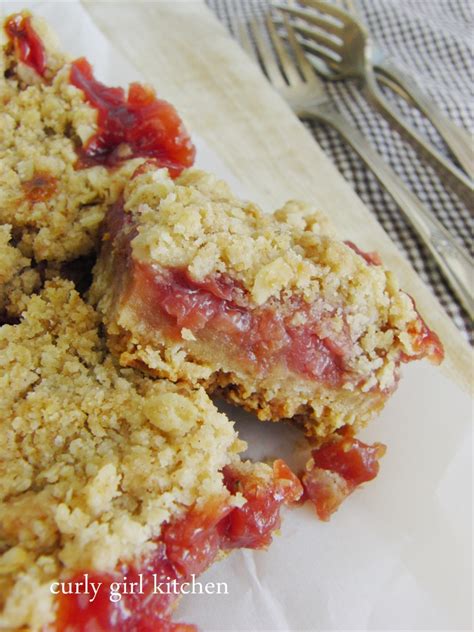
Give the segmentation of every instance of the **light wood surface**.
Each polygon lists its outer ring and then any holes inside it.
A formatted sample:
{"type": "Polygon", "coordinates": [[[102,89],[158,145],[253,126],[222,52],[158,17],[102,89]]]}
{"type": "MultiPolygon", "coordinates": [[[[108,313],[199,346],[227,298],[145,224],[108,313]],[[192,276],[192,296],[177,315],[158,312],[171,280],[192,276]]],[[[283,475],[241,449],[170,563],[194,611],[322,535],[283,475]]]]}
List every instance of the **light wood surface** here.
{"type": "Polygon", "coordinates": [[[341,237],[350,239],[366,250],[378,250],[387,266],[396,271],[403,287],[415,298],[418,309],[431,327],[440,335],[446,350],[446,358],[442,369],[467,391],[471,389],[472,355],[469,347],[435,298],[401,254],[370,212],[346,182],[303,125],[264,79],[260,71],[249,59],[201,0],[138,2],[98,2],[83,0],[84,5],[98,26],[111,41],[155,88],[160,96],[169,100],[176,106],[190,130],[199,134],[222,159],[228,168],[264,209],[271,210],[290,198],[302,199],[325,211],[333,220],[341,237]]]}

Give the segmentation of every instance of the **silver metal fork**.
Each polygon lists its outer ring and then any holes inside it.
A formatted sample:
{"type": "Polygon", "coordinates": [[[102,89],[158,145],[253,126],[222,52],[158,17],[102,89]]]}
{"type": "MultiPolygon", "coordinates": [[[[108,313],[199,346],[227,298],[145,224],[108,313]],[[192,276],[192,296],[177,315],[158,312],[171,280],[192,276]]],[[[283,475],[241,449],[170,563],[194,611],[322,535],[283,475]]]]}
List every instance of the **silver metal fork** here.
{"type": "MultiPolygon", "coordinates": [[[[470,178],[474,179],[474,141],[471,135],[448,118],[427,95],[422,92],[413,78],[403,71],[378,44],[369,37],[366,49],[373,67],[377,74],[377,78],[391,89],[420,110],[438,131],[453,155],[470,178]]],[[[361,28],[365,28],[359,20],[360,14],[354,0],[342,0],[343,4],[349,13],[353,16],[361,28]]]]}
{"type": "Polygon", "coordinates": [[[271,19],[266,16],[267,38],[261,25],[255,21],[250,22],[249,29],[255,43],[255,48],[245,27],[241,25],[239,36],[242,47],[258,62],[260,58],[265,73],[271,83],[288,103],[299,118],[311,118],[334,127],[353,148],[396,202],[406,218],[418,234],[437,262],[441,270],[461,303],[472,317],[474,313],[474,300],[471,292],[473,277],[473,264],[469,257],[441,224],[382,159],[359,132],[346,121],[330,100],[321,81],[318,77],[299,44],[286,16],[284,18],[289,49],[278,33],[271,19]]]}
{"type": "MultiPolygon", "coordinates": [[[[441,177],[471,206],[473,192],[472,181],[458,168],[447,159],[404,120],[389,103],[378,86],[374,70],[374,49],[366,30],[352,15],[332,4],[319,0],[298,0],[301,6],[294,6],[293,2],[286,4],[277,3],[273,5],[294,19],[292,25],[295,30],[306,38],[305,50],[313,54],[322,62],[317,65],[317,71],[327,79],[336,80],[355,78],[361,80],[366,96],[388,120],[438,172],[441,177]]],[[[469,175],[473,173],[473,152],[469,137],[447,120],[445,125],[439,118],[434,120],[441,125],[440,131],[469,175]]]]}
{"type": "MultiPolygon", "coordinates": [[[[471,180],[474,178],[474,141],[471,134],[467,132],[445,116],[432,99],[422,92],[413,78],[396,65],[389,55],[369,37],[369,45],[366,49],[378,79],[403,98],[418,108],[435,127],[453,155],[471,180]]],[[[359,14],[354,0],[343,0],[346,10],[358,20],[359,14]]],[[[362,24],[358,21],[359,25],[363,28],[362,24]]]]}

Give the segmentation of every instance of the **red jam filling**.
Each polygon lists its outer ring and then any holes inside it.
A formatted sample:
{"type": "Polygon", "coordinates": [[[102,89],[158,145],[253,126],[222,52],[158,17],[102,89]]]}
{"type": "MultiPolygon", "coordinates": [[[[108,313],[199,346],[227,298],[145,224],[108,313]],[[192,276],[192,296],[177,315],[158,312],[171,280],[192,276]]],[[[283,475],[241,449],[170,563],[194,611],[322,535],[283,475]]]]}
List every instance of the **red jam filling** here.
{"type": "Polygon", "coordinates": [[[46,68],[46,60],[44,47],[41,40],[31,25],[31,16],[26,12],[22,12],[11,16],[5,21],[4,28],[7,35],[13,44],[16,56],[19,60],[33,69],[41,76],[43,76],[46,68]]]}
{"type": "MultiPolygon", "coordinates": [[[[141,317],[153,328],[166,328],[167,335],[180,341],[182,328],[188,329],[203,340],[212,341],[230,350],[235,358],[254,366],[257,373],[263,375],[272,368],[279,365],[285,366],[291,371],[331,387],[337,387],[351,379],[351,373],[347,368],[346,358],[350,356],[352,344],[347,326],[336,332],[331,326],[332,313],[318,311],[317,307],[296,298],[283,314],[270,305],[249,309],[245,302],[245,291],[228,276],[222,275],[198,281],[192,278],[185,269],[156,270],[151,266],[133,260],[128,298],[141,317]],[[301,324],[294,324],[295,313],[304,320],[301,324]]],[[[437,337],[420,318],[413,325],[418,328],[415,345],[420,357],[427,356],[437,362],[441,361],[443,354],[442,346],[437,337]]],[[[401,354],[400,359],[405,362],[411,361],[413,357],[401,354]]]]}
{"type": "MultiPolygon", "coordinates": [[[[95,599],[91,603],[89,594],[60,594],[59,599],[56,632],[192,632],[196,627],[171,622],[171,613],[179,595],[189,591],[185,584],[204,571],[216,557],[220,550],[245,547],[260,548],[271,543],[271,534],[280,524],[279,512],[283,504],[298,500],[303,491],[300,482],[283,461],[276,460],[273,467],[273,482],[264,483],[250,473],[240,473],[229,466],[224,469],[224,481],[230,492],[241,491],[247,502],[242,508],[230,507],[223,500],[210,503],[203,509],[191,509],[185,517],[163,526],[154,554],[139,565],[121,565],[115,573],[88,573],[88,582],[102,583],[95,599]],[[115,602],[110,599],[112,589],[122,597],[115,602]],[[113,582],[120,582],[121,586],[113,586],[113,582]]],[[[80,573],[68,581],[85,582],[85,573],[80,573]]]]}
{"type": "Polygon", "coordinates": [[[222,549],[244,548],[259,548],[266,547],[271,543],[273,531],[279,528],[280,524],[279,506],[285,504],[296,502],[302,495],[303,489],[298,479],[283,460],[277,459],[273,465],[274,478],[277,484],[273,486],[272,492],[268,494],[268,488],[261,484],[258,479],[253,479],[247,475],[243,477],[230,467],[224,469],[225,486],[234,494],[239,492],[247,499],[247,503],[239,508],[235,508],[220,522],[219,529],[222,549]]]}
{"type": "Polygon", "coordinates": [[[98,110],[98,131],[79,151],[79,167],[86,167],[99,164],[109,166],[116,165],[125,159],[140,157],[153,159],[158,166],[167,167],[172,177],[178,176],[183,169],[192,165],[195,157],[195,149],[174,107],[165,101],[158,99],[152,89],[136,83],[130,84],[127,96],[121,87],[108,87],[95,79],[90,64],[82,57],[72,63],[70,78],[72,84],[83,91],[89,103],[98,110]]]}
{"type": "Polygon", "coordinates": [[[344,361],[350,342],[347,332],[343,331],[336,335],[320,337],[317,332],[324,330],[324,316],[312,312],[311,306],[298,302],[284,315],[267,305],[249,310],[244,305],[245,293],[231,278],[223,275],[199,281],[193,280],[185,270],[177,269],[158,272],[148,265],[134,261],[133,266],[132,281],[127,299],[152,326],[163,327],[163,316],[168,324],[167,334],[180,341],[182,328],[186,328],[208,340],[214,337],[214,341],[224,348],[231,349],[234,356],[253,365],[258,373],[263,374],[276,365],[283,363],[291,370],[332,386],[339,386],[345,376],[344,361]],[[306,316],[306,321],[300,325],[291,324],[295,313],[306,316]]]}
{"type": "Polygon", "coordinates": [[[340,505],[346,497],[362,484],[375,478],[379,470],[379,459],[385,454],[386,448],[383,444],[368,445],[356,439],[349,433],[345,433],[345,436],[339,437],[312,451],[312,457],[302,478],[302,482],[305,490],[305,496],[314,504],[318,517],[322,520],[328,520],[330,516],[340,505]]]}

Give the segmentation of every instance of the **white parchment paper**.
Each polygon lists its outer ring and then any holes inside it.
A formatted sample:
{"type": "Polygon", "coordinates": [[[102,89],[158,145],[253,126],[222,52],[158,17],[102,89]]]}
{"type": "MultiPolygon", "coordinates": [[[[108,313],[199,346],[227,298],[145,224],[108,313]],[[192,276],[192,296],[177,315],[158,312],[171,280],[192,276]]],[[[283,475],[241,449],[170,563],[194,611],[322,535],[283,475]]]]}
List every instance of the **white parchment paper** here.
{"type": "MultiPolygon", "coordinates": [[[[179,604],[177,619],[198,624],[204,630],[471,630],[472,626],[472,410],[470,397],[428,363],[421,363],[406,367],[401,385],[381,416],[364,434],[365,439],[382,441],[389,446],[377,479],[350,497],[329,523],[318,522],[310,506],[285,512],[282,530],[268,552],[237,551],[207,571],[201,581],[227,582],[229,595],[190,595],[179,604]]],[[[93,64],[98,78],[113,85],[141,79],[131,64],[111,46],[78,2],[5,2],[0,6],[5,14],[27,6],[42,15],[55,27],[66,50],[75,56],[86,56],[93,64]]],[[[225,407],[230,417],[237,420],[239,432],[250,443],[249,456],[259,458],[282,456],[293,466],[301,465],[305,446],[299,433],[286,425],[262,424],[237,408],[225,407]]],[[[228,179],[240,195],[246,196],[219,158],[198,138],[198,165],[228,179]]],[[[110,3],[111,21],[114,4],[110,3]]]]}

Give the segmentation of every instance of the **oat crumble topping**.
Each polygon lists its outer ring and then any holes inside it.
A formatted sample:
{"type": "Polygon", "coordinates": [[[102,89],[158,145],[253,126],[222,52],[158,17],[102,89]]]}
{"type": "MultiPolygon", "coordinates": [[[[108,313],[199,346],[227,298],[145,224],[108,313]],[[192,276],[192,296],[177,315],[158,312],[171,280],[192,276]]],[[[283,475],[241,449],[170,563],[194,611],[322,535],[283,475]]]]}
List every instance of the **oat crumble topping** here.
{"type": "Polygon", "coordinates": [[[41,294],[30,298],[20,324],[0,327],[0,511],[2,518],[0,529],[0,581],[4,612],[0,621],[6,626],[47,623],[54,615],[48,586],[51,579],[81,568],[112,570],[119,561],[141,556],[153,549],[152,537],[157,536],[164,521],[213,497],[228,496],[220,471],[245,448],[225,415],[218,412],[202,388],[193,389],[163,380],[152,380],[131,369],[120,369],[107,352],[98,332],[99,317],[90,306],[86,305],[68,281],[49,281],[41,294]]]}

